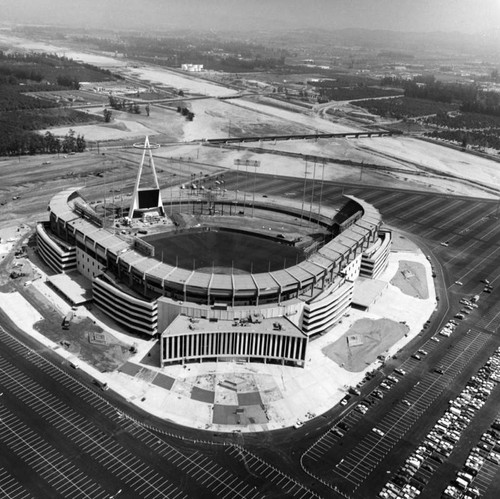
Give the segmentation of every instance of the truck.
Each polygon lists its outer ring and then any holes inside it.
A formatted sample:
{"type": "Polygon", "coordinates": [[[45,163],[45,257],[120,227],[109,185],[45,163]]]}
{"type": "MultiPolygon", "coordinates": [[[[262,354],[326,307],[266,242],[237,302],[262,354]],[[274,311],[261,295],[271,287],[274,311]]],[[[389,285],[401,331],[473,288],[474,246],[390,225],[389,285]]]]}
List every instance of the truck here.
{"type": "Polygon", "coordinates": [[[63,319],[62,324],[62,328],[65,329],[69,329],[69,327],[70,323],[73,318],[74,315],[72,311],[69,311],[63,319]]]}
{"type": "Polygon", "coordinates": [[[471,303],[477,303],[479,301],[480,295],[475,295],[470,299],[471,303]]]}

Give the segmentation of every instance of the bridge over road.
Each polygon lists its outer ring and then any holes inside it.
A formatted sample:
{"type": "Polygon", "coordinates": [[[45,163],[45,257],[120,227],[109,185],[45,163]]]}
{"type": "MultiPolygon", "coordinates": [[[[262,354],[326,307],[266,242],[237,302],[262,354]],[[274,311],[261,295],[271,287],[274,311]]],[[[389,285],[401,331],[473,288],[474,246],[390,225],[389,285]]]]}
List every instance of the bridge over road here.
{"type": "Polygon", "coordinates": [[[296,140],[321,139],[328,138],[359,138],[386,137],[396,135],[400,135],[404,132],[398,131],[393,131],[381,130],[379,131],[367,131],[353,132],[331,133],[296,134],[294,135],[276,135],[256,136],[234,137],[207,139],[202,140],[204,143],[213,144],[226,144],[235,143],[256,142],[273,141],[296,140]]]}

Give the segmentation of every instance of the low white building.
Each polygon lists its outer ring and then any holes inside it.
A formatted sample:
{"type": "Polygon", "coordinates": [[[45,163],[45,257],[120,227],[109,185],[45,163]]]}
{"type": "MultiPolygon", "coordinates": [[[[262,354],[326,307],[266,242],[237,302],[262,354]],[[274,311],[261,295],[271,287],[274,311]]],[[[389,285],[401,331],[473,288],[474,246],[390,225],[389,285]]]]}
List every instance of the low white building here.
{"type": "Polygon", "coordinates": [[[184,71],[195,72],[199,72],[203,71],[203,64],[198,64],[186,63],[188,64],[183,64],[181,65],[181,69],[184,71]]]}

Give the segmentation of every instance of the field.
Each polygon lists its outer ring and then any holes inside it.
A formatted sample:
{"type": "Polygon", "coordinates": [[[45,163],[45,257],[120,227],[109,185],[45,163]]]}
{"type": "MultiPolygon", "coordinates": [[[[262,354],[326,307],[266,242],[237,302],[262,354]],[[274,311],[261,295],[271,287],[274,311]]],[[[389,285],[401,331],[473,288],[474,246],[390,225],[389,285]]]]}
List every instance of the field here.
{"type": "Polygon", "coordinates": [[[376,87],[369,87],[365,86],[341,88],[335,87],[336,88],[326,87],[319,84],[314,84],[315,88],[319,91],[321,98],[325,99],[328,101],[339,101],[363,99],[369,99],[397,95],[403,92],[399,90],[383,89],[376,87]]]}
{"type": "Polygon", "coordinates": [[[185,268],[209,272],[215,271],[219,273],[248,273],[252,271],[256,273],[277,270],[303,260],[302,252],[294,247],[278,243],[252,235],[221,231],[197,231],[175,234],[148,236],[143,238],[155,247],[155,257],[167,263],[185,268]]]}
{"type": "Polygon", "coordinates": [[[79,111],[75,109],[63,108],[46,109],[42,112],[35,110],[30,110],[8,111],[1,114],[0,121],[0,126],[13,127],[24,130],[37,130],[65,125],[69,127],[79,124],[93,122],[102,122],[103,118],[99,116],[89,114],[83,111],[79,111]]]}
{"type": "Polygon", "coordinates": [[[358,101],[355,105],[367,109],[370,113],[390,118],[394,118],[398,119],[432,115],[434,114],[452,111],[458,108],[458,104],[450,104],[415,98],[402,97],[399,99],[386,99],[358,101]]]}
{"type": "Polygon", "coordinates": [[[55,105],[73,105],[77,106],[88,105],[99,105],[108,104],[109,102],[108,96],[104,94],[100,94],[81,90],[59,90],[57,91],[48,91],[28,92],[24,94],[27,96],[47,101],[55,105]]]}

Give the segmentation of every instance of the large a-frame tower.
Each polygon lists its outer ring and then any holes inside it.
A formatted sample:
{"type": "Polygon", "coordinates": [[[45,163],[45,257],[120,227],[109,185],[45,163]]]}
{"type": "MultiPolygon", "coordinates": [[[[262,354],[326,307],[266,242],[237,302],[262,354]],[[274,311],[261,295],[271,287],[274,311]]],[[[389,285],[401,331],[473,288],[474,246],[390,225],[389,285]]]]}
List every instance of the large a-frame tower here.
{"type": "Polygon", "coordinates": [[[130,219],[149,213],[157,213],[163,217],[165,214],[161,194],[153,158],[152,150],[160,147],[155,144],[151,145],[148,136],[146,136],[144,145],[134,144],[134,147],[143,150],[142,159],[138,171],[128,215],[130,219]],[[149,167],[150,165],[154,185],[142,188],[140,186],[146,155],[146,151],[149,156],[149,167]]]}

